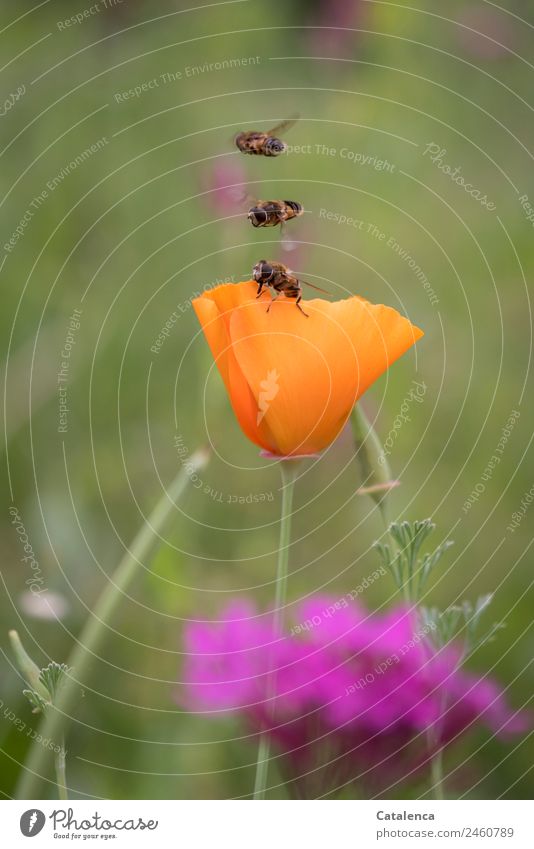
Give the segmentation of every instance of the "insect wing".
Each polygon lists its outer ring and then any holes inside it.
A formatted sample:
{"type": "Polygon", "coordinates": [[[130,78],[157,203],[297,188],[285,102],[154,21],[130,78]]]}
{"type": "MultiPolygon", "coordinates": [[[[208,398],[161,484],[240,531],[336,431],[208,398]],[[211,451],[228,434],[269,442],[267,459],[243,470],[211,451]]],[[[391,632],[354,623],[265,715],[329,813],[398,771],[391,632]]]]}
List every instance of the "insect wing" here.
{"type": "Polygon", "coordinates": [[[283,121],[268,131],[268,136],[275,136],[280,133],[284,132],[294,125],[300,117],[297,113],[289,118],[283,121]]]}
{"type": "Polygon", "coordinates": [[[303,280],[298,279],[300,283],[312,288],[324,294],[330,295],[331,293],[328,291],[322,288],[303,280]]]}

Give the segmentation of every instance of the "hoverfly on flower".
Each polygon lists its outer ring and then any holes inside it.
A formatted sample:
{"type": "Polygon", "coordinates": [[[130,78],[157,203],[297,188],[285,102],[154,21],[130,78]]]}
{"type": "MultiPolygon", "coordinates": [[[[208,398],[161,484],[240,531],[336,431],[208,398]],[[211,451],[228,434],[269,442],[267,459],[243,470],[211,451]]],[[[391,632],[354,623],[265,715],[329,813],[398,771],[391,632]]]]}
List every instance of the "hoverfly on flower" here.
{"type": "Polygon", "coordinates": [[[261,296],[264,287],[269,287],[275,291],[276,295],[267,308],[267,312],[269,312],[273,303],[282,293],[286,298],[294,299],[298,308],[305,317],[310,317],[299,304],[302,299],[302,283],[311,287],[325,294],[329,294],[326,291],[305,281],[301,281],[291,274],[288,268],[282,263],[264,260],[260,260],[253,268],[253,278],[258,284],[257,299],[261,296]]]}

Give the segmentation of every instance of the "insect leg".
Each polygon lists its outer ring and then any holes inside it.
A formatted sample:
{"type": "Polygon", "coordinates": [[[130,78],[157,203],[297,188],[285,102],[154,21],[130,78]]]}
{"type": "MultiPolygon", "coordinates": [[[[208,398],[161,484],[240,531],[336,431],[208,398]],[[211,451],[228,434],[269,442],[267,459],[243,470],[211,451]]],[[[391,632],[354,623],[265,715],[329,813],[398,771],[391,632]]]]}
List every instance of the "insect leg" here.
{"type": "Polygon", "coordinates": [[[302,300],[302,296],[300,293],[298,297],[296,300],[296,305],[305,317],[309,317],[309,314],[306,313],[300,305],[300,301],[302,300]]]}
{"type": "Polygon", "coordinates": [[[281,294],[284,294],[282,292],[278,292],[276,296],[273,298],[272,299],[266,311],[268,313],[270,310],[274,302],[279,298],[281,294]]]}

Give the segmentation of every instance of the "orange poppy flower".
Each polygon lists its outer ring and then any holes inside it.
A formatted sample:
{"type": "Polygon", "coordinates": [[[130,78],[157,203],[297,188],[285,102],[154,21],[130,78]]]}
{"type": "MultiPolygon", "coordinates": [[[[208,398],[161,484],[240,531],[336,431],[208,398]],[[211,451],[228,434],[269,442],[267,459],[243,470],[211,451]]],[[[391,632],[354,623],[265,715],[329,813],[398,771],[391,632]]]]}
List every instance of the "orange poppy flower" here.
{"type": "Polygon", "coordinates": [[[250,440],[272,454],[282,456],[296,456],[319,452],[334,440],[346,422],[356,401],[382,373],[424,334],[394,309],[382,305],[375,305],[357,296],[336,302],[314,299],[306,301],[307,319],[297,308],[294,300],[281,296],[267,314],[266,306],[271,300],[267,290],[256,300],[257,285],[253,280],[234,284],[221,285],[193,300],[193,306],[224,382],[241,428],[250,440]]]}

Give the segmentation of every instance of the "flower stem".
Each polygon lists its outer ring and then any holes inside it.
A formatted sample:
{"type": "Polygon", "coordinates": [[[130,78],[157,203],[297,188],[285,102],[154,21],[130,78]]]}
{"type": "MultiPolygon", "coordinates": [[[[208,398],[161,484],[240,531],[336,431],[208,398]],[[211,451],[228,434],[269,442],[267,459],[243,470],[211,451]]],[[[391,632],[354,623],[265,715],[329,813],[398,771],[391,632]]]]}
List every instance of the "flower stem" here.
{"type": "Polygon", "coordinates": [[[55,756],[55,765],[56,781],[58,789],[58,798],[61,800],[68,800],[68,796],[66,780],[66,766],[65,743],[64,735],[61,740],[59,751],[55,756]]]}
{"type": "MultiPolygon", "coordinates": [[[[207,463],[209,455],[203,449],[190,456],[187,467],[182,469],[162,496],[148,519],[140,529],[101,593],[70,654],[68,664],[72,671],[65,679],[54,704],[47,708],[39,732],[41,738],[53,741],[61,740],[63,745],[65,729],[76,701],[79,697],[82,682],[86,682],[107,634],[108,626],[134,577],[154,545],[166,521],[174,510],[176,501],[185,491],[191,474],[200,469],[207,463]]],[[[36,741],[30,749],[17,789],[16,799],[39,799],[38,788],[47,766],[50,750],[36,741]]],[[[64,763],[59,784],[64,783],[64,763]]]]}
{"type": "Polygon", "coordinates": [[[393,479],[388,461],[376,432],[367,418],[360,403],[357,403],[352,411],[351,420],[355,449],[360,466],[364,485],[357,490],[359,495],[368,495],[378,506],[386,532],[389,526],[388,496],[391,490],[399,485],[399,481],[393,479]]]}
{"type": "MultiPolygon", "coordinates": [[[[273,619],[273,642],[279,637],[282,629],[284,610],[287,592],[289,547],[294,486],[298,464],[297,460],[282,460],[280,466],[282,481],[282,499],[278,556],[274,612],[273,619]]],[[[268,731],[263,731],[259,741],[253,799],[265,799],[266,792],[269,762],[270,740],[268,731]]],[[[268,683],[268,704],[273,695],[272,691],[274,683],[272,669],[268,683]]]]}
{"type": "Polygon", "coordinates": [[[270,745],[269,737],[267,732],[263,732],[260,737],[258,748],[254,789],[254,794],[253,798],[256,800],[264,799],[266,790],[267,780],[270,745]]]}
{"type": "Polygon", "coordinates": [[[433,792],[435,800],[441,800],[445,798],[444,791],[443,755],[443,750],[441,746],[440,748],[436,750],[431,759],[431,779],[433,792]]]}

